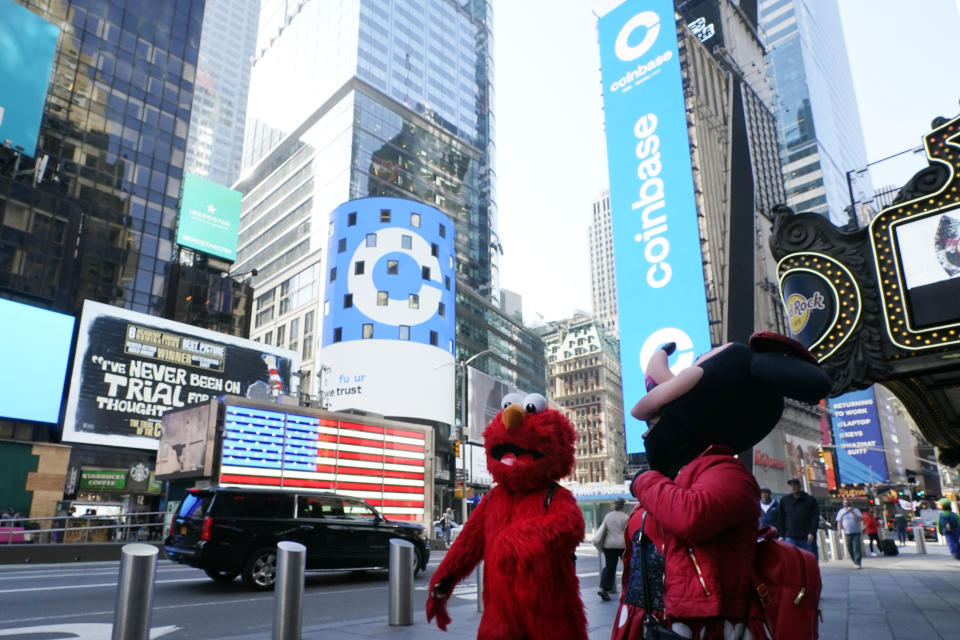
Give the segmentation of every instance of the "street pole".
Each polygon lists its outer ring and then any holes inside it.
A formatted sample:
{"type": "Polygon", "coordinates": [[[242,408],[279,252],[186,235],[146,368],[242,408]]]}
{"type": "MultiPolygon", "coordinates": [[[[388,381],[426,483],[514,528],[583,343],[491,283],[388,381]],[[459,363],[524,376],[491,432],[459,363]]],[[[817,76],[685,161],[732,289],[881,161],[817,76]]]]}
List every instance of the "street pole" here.
{"type": "Polygon", "coordinates": [[[461,497],[462,517],[461,524],[465,524],[468,514],[466,490],[467,474],[467,457],[465,449],[465,443],[469,440],[468,421],[468,386],[467,365],[474,360],[493,351],[490,347],[475,354],[457,365],[460,370],[461,380],[461,450],[463,475],[461,497]]]}

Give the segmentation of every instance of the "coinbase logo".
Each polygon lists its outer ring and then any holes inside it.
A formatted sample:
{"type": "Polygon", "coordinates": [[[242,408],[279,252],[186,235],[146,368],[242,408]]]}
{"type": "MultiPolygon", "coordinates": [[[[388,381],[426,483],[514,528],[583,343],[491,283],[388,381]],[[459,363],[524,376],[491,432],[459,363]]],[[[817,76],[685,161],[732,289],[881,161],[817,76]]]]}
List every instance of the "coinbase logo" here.
{"type": "Polygon", "coordinates": [[[627,62],[633,61],[645,54],[654,44],[659,34],[660,29],[659,16],[653,11],[644,11],[634,16],[623,25],[615,41],[615,53],[620,60],[627,62]],[[645,29],[644,37],[639,44],[631,46],[628,41],[634,32],[641,28],[645,29]]]}
{"type": "Polygon", "coordinates": [[[694,344],[688,334],[681,329],[674,327],[664,327],[651,334],[642,345],[639,358],[640,369],[645,370],[648,362],[656,350],[665,343],[674,342],[677,347],[676,353],[677,357],[675,362],[670,368],[674,375],[693,364],[695,360],[694,344]]]}

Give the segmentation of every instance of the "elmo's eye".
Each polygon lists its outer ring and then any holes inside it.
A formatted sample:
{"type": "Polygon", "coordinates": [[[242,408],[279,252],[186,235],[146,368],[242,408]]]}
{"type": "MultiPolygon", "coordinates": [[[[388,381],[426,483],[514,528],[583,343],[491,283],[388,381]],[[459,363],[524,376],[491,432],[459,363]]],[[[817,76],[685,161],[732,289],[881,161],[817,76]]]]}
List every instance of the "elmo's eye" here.
{"type": "Polygon", "coordinates": [[[523,396],[518,393],[510,393],[503,397],[501,404],[501,409],[504,409],[508,406],[512,404],[519,404],[523,402],[523,396]]]}
{"type": "Polygon", "coordinates": [[[539,394],[534,393],[526,396],[523,400],[523,407],[527,413],[538,413],[544,411],[547,407],[547,401],[545,397],[539,394]]]}

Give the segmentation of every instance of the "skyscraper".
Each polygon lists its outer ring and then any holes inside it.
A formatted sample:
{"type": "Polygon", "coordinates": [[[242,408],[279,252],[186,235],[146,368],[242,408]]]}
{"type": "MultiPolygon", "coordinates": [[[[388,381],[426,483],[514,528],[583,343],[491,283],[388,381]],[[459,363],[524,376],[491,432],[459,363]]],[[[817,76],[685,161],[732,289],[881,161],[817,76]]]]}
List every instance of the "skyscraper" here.
{"type": "Polygon", "coordinates": [[[240,172],[251,64],[256,45],[260,0],[207,0],[205,5],[195,87],[193,107],[188,139],[186,170],[226,186],[231,185],[237,178],[240,172]]]}
{"type": "Polygon", "coordinates": [[[605,190],[593,204],[591,222],[589,226],[589,247],[591,271],[592,312],[594,318],[604,332],[615,338],[619,338],[612,229],[609,190],[605,190]]]}
{"type": "MultiPolygon", "coordinates": [[[[866,154],[838,7],[835,0],[761,0],[760,5],[760,27],[767,53],[767,62],[776,95],[774,109],[780,129],[781,155],[788,205],[797,211],[810,211],[827,215],[836,225],[845,225],[851,220],[845,209],[851,205],[846,172],[866,165],[866,154]]],[[[868,193],[873,190],[867,185],[861,185],[868,193]]]]}

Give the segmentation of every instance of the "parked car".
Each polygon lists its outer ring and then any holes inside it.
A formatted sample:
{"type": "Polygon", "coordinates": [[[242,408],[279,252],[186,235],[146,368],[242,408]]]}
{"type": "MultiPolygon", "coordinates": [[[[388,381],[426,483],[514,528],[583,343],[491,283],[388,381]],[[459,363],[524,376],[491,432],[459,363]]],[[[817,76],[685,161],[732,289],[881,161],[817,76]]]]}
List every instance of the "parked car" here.
{"type": "Polygon", "coordinates": [[[276,544],[281,541],[299,542],[306,547],[306,570],[353,570],[386,569],[389,562],[389,541],[395,537],[414,544],[416,574],[426,569],[430,552],[424,527],[410,523],[389,521],[363,500],[331,493],[238,488],[190,489],[172,522],[164,545],[168,558],[176,562],[203,569],[213,580],[231,581],[240,575],[247,586],[256,590],[271,589],[274,585],[276,570],[276,544]]]}

